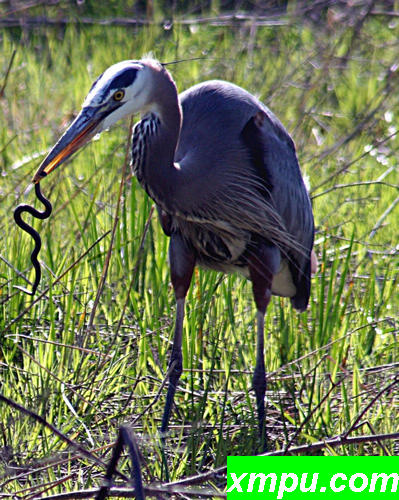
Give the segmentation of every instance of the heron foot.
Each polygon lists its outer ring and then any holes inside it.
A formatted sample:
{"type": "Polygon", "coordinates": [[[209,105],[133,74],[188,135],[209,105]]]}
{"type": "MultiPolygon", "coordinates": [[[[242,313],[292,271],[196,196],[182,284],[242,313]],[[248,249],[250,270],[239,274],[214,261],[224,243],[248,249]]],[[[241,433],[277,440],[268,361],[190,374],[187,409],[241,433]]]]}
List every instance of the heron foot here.
{"type": "Polygon", "coordinates": [[[172,352],[172,356],[169,365],[167,376],[169,379],[169,385],[167,393],[163,416],[162,421],[161,430],[161,434],[163,440],[168,429],[169,422],[171,411],[173,406],[174,398],[178,382],[183,371],[182,356],[181,352],[175,353],[172,352]]]}

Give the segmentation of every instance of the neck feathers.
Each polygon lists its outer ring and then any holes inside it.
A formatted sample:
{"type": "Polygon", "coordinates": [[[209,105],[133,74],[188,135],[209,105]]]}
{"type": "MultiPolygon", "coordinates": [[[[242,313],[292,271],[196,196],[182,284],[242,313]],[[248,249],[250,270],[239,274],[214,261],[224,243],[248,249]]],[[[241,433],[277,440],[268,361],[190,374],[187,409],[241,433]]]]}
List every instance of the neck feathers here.
{"type": "Polygon", "coordinates": [[[134,173],[140,183],[154,201],[165,208],[169,205],[168,200],[172,202],[175,179],[174,157],[180,133],[181,123],[181,111],[176,86],[170,75],[159,63],[153,62],[150,66],[147,62],[152,71],[152,89],[149,107],[149,113],[142,118],[136,125],[133,132],[131,165],[134,173]]]}
{"type": "Polygon", "coordinates": [[[152,114],[146,116],[136,124],[133,131],[132,146],[131,167],[134,174],[140,183],[145,187],[144,185],[146,181],[145,169],[148,150],[151,146],[151,140],[157,133],[160,125],[160,121],[157,115],[150,113],[152,114]]]}

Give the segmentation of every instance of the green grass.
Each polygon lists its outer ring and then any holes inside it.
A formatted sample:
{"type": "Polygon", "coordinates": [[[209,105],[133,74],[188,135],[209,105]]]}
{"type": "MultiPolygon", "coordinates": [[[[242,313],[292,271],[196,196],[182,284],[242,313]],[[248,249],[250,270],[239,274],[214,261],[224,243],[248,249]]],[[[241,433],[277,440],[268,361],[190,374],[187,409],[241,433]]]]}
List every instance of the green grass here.
{"type": "MultiPolygon", "coordinates": [[[[252,91],[271,107],[294,136],[303,172],[309,178],[317,228],[316,247],[319,263],[308,310],[301,315],[292,310],[288,300],[274,298],[267,314],[268,413],[272,449],[305,444],[350,431],[350,435],[397,432],[399,425],[397,388],[382,394],[367,408],[378,392],[392,381],[399,367],[398,322],[399,305],[398,288],[398,135],[397,27],[379,18],[369,18],[353,41],[351,27],[343,22],[332,31],[292,19],[288,25],[253,29],[244,23],[231,27],[175,24],[168,32],[154,25],[137,29],[68,26],[62,31],[45,27],[36,31],[4,30],[0,35],[0,87],[14,48],[17,52],[0,105],[2,113],[0,132],[1,206],[0,281],[1,393],[40,415],[64,433],[107,461],[120,424],[132,424],[143,458],[145,483],[162,478],[161,449],[157,434],[166,390],[152,406],[166,373],[175,309],[167,262],[167,241],[154,215],[149,219],[152,203],[133,177],[125,183],[108,275],[91,330],[88,325],[111,237],[107,235],[57,283],[53,282],[113,226],[130,124],[123,123],[97,140],[42,183],[43,192],[50,197],[55,209],[50,220],[34,223],[44,239],[40,259],[44,266],[39,293],[49,287],[47,295],[29,309],[30,299],[13,287],[26,284],[15,270],[32,279],[29,256],[33,244],[14,224],[11,211],[21,202],[33,203],[34,193],[23,194],[41,158],[76,113],[94,78],[113,62],[151,52],[162,61],[205,55],[205,59],[169,66],[180,90],[207,78],[226,78],[252,91]],[[364,424],[353,431],[353,423],[364,424]]],[[[255,357],[255,312],[250,285],[242,278],[198,270],[188,296],[183,348],[184,370],[177,396],[166,453],[169,477],[173,480],[224,465],[228,454],[251,454],[256,447],[256,410],[250,386],[255,357]]],[[[98,486],[104,470],[79,457],[46,427],[2,403],[0,407],[1,491],[28,496],[46,490],[45,483],[55,482],[46,494],[98,486]]],[[[384,449],[376,443],[339,447],[321,452],[352,455],[398,453],[397,442],[387,441],[384,449]]],[[[223,479],[216,478],[208,484],[223,488],[223,479]]],[[[128,471],[127,461],[120,463],[120,470],[128,471]]]]}

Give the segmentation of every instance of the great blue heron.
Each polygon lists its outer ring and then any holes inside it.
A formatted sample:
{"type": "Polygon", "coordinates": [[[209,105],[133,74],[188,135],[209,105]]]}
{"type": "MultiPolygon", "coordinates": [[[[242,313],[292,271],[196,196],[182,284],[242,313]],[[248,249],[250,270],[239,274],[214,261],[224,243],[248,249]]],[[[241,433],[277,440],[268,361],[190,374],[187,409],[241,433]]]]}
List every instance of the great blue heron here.
{"type": "Polygon", "coordinates": [[[132,145],[132,168],[142,186],[157,205],[163,230],[170,238],[169,255],[172,282],[177,302],[175,329],[169,368],[169,384],[161,428],[161,434],[167,430],[177,384],[182,372],[182,339],[185,300],[195,265],[230,273],[237,271],[251,279],[257,311],[257,351],[253,382],[256,398],[260,432],[264,430],[266,378],[264,358],[264,315],[272,294],[290,297],[293,306],[301,312],[306,308],[309,300],[314,225],[311,203],[300,172],[293,141],[281,123],[269,109],[248,92],[233,84],[222,81],[208,81],[194,86],[178,96],[176,86],[169,72],[157,61],[147,58],[139,61],[127,60],[111,66],[94,82],[79,114],[41,164],[33,179],[37,183],[97,134],[124,117],[140,112],[142,117],[134,129],[132,145]]]}

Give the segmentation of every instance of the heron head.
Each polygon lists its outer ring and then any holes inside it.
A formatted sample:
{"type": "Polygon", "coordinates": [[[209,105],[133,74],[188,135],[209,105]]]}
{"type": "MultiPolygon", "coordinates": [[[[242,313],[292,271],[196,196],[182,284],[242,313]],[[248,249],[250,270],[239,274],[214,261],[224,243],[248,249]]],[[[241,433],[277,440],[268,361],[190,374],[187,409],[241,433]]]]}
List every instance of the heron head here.
{"type": "Polygon", "coordinates": [[[84,102],[80,113],[50,151],[37,170],[33,178],[33,183],[38,183],[44,177],[60,165],[75,152],[88,142],[95,135],[110,127],[119,120],[129,115],[139,112],[145,113],[151,109],[152,80],[151,74],[155,67],[162,65],[154,61],[138,61],[128,60],[116,64],[108,68],[93,84],[84,102]]]}

